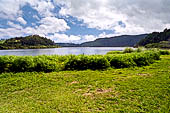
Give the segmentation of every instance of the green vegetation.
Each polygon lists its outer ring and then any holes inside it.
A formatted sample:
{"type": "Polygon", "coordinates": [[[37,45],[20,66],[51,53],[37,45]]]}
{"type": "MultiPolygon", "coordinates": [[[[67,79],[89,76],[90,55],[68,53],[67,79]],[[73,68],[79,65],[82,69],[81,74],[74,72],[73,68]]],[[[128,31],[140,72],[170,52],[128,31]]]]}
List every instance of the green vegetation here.
{"type": "MultiPolygon", "coordinates": [[[[129,48],[125,48],[124,51],[111,51],[107,52],[107,55],[112,54],[120,54],[129,53],[138,52],[136,53],[142,52],[148,50],[142,47],[140,47],[136,49],[129,48]]],[[[159,51],[161,50],[156,50],[159,51]]]]}
{"type": "Polygon", "coordinates": [[[6,41],[0,41],[3,43],[0,43],[0,49],[35,49],[39,48],[37,49],[42,48],[55,48],[59,46],[56,46],[54,42],[52,40],[42,37],[41,37],[37,35],[31,35],[33,36],[19,37],[13,38],[5,40],[6,41]]]}
{"type": "Polygon", "coordinates": [[[170,48],[170,41],[162,41],[158,43],[153,43],[145,45],[146,48],[166,48],[164,49],[169,48],[170,48]]]}
{"type": "Polygon", "coordinates": [[[84,70],[89,69],[93,70],[102,69],[107,69],[108,67],[117,68],[133,67],[138,66],[143,66],[148,65],[154,62],[160,58],[160,52],[158,51],[143,51],[145,52],[137,53],[127,53],[123,54],[97,55],[77,55],[79,56],[74,55],[60,56],[55,55],[51,56],[4,56],[0,56],[0,71],[1,73],[6,72],[49,72],[65,70],[84,70]]]}
{"type": "Polygon", "coordinates": [[[64,71],[48,73],[25,72],[23,73],[6,73],[0,74],[0,113],[9,113],[13,112],[20,113],[54,113],[59,112],[63,113],[70,112],[74,113],[89,112],[109,112],[111,113],[116,112],[120,113],[121,112],[125,113],[130,112],[142,112],[153,113],[157,112],[164,113],[168,113],[170,110],[170,69],[170,56],[161,56],[161,60],[160,60],[155,63],[148,66],[118,69],[99,70],[71,71],[64,71]]]}
{"type": "Polygon", "coordinates": [[[106,53],[108,54],[123,54],[123,51],[110,51],[108,52],[106,53]]]}
{"type": "Polygon", "coordinates": [[[3,44],[5,41],[6,40],[0,40],[0,44],[3,44]]]}
{"type": "Polygon", "coordinates": [[[170,48],[170,29],[166,29],[162,32],[154,32],[150,34],[140,41],[137,45],[138,46],[144,46],[148,48],[170,48]]]}
{"type": "Polygon", "coordinates": [[[131,48],[124,48],[126,49],[122,52],[125,53],[131,53],[135,51],[131,48]]]}

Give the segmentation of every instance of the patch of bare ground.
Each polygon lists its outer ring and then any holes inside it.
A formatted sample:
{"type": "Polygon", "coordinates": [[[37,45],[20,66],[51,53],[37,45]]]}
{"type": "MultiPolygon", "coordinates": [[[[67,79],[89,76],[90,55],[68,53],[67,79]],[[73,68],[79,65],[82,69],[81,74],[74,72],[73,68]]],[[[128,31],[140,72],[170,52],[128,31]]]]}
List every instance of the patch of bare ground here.
{"type": "Polygon", "coordinates": [[[70,83],[70,85],[74,84],[78,84],[80,82],[74,81],[70,83]]]}
{"type": "Polygon", "coordinates": [[[147,73],[139,73],[136,75],[141,76],[151,76],[151,74],[147,73]]]}
{"type": "Polygon", "coordinates": [[[82,95],[84,96],[92,96],[100,94],[105,94],[111,92],[113,92],[113,89],[112,88],[106,89],[99,88],[97,89],[93,92],[91,92],[87,91],[87,92],[82,95]]]}

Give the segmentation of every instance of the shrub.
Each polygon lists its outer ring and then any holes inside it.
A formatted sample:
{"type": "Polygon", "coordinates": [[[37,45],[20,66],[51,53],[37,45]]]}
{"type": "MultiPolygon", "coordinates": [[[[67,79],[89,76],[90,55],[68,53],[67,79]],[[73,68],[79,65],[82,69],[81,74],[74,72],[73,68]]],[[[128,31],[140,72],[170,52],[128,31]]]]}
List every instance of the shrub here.
{"type": "Polygon", "coordinates": [[[107,54],[123,54],[123,52],[121,51],[111,51],[107,52],[107,54]]]}
{"type": "Polygon", "coordinates": [[[110,61],[110,65],[115,68],[124,68],[136,66],[136,64],[133,60],[131,55],[117,55],[117,56],[110,58],[112,59],[108,61],[110,61]]]}
{"type": "Polygon", "coordinates": [[[161,50],[158,52],[162,55],[170,55],[170,52],[167,50],[161,50]]]}
{"type": "Polygon", "coordinates": [[[15,58],[13,62],[13,64],[11,68],[12,71],[15,72],[26,72],[33,71],[35,63],[34,62],[33,57],[29,56],[21,56],[23,57],[19,56],[15,58]]]}
{"type": "Polygon", "coordinates": [[[125,53],[131,53],[135,51],[131,48],[127,48],[122,52],[125,53]]]}
{"type": "Polygon", "coordinates": [[[107,59],[103,56],[93,55],[94,56],[81,55],[77,55],[79,56],[72,55],[67,61],[65,64],[65,70],[83,70],[90,69],[94,70],[99,69],[105,69],[109,67],[110,65],[107,59]]]}
{"type": "Polygon", "coordinates": [[[135,50],[135,51],[139,53],[140,52],[142,52],[146,50],[145,48],[141,47],[140,47],[135,50]]]}
{"type": "Polygon", "coordinates": [[[16,57],[14,56],[0,56],[0,73],[5,72],[10,72],[13,65],[13,62],[16,57]]]}
{"type": "Polygon", "coordinates": [[[133,54],[133,58],[134,62],[138,65],[136,66],[144,66],[148,65],[152,63],[156,60],[159,60],[160,58],[160,54],[158,52],[148,51],[146,52],[135,54],[133,54]]]}
{"type": "Polygon", "coordinates": [[[59,65],[60,67],[59,62],[57,65],[58,60],[54,57],[47,56],[43,55],[45,56],[38,56],[34,57],[35,67],[34,66],[34,71],[41,72],[49,72],[56,71],[60,70],[59,65]]]}
{"type": "Polygon", "coordinates": [[[134,53],[119,55],[113,55],[112,57],[110,56],[107,57],[108,61],[109,61],[111,66],[115,68],[124,68],[138,66],[144,66],[148,65],[152,63],[156,60],[159,60],[160,59],[160,55],[159,52],[158,52],[146,51],[148,52],[134,53]]]}

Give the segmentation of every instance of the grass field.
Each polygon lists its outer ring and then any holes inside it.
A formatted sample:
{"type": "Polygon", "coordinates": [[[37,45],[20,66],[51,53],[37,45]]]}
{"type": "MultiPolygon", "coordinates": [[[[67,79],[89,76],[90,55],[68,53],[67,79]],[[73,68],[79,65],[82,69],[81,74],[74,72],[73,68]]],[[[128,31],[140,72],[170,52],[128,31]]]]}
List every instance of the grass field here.
{"type": "Polygon", "coordinates": [[[31,113],[54,113],[59,112],[64,113],[73,112],[71,113],[88,112],[162,112],[166,113],[170,112],[170,55],[166,56],[161,56],[161,60],[157,61],[149,66],[129,68],[119,69],[109,69],[102,71],[94,71],[90,70],[82,71],[65,71],[46,73],[24,72],[26,73],[8,73],[0,74],[0,113],[24,113],[22,112],[31,113]]]}

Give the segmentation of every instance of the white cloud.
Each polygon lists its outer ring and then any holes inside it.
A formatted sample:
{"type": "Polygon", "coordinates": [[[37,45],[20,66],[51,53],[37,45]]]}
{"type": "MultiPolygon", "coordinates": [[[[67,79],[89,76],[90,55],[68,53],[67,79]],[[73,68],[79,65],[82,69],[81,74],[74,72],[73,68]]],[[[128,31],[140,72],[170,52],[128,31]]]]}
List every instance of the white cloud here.
{"type": "Polygon", "coordinates": [[[52,0],[56,3],[54,5],[50,0],[0,0],[0,18],[8,19],[8,25],[11,27],[4,29],[0,27],[0,37],[10,37],[21,36],[29,34],[38,34],[42,36],[47,36],[50,34],[55,34],[50,36],[50,38],[54,38],[56,41],[67,42],[73,42],[80,43],[86,41],[90,41],[94,40],[98,38],[107,37],[118,35],[129,34],[136,34],[147,33],[155,31],[161,31],[166,27],[170,28],[170,1],[168,0],[109,0],[52,0]],[[101,30],[112,30],[116,32],[112,34],[107,34],[103,33],[97,36],[89,35],[81,36],[77,36],[71,35],[69,36],[65,34],[59,34],[60,30],[62,32],[71,29],[64,20],[55,17],[56,13],[53,12],[56,4],[62,6],[59,14],[67,17],[69,15],[75,17],[79,20],[82,20],[87,27],[91,28],[95,28],[101,30]],[[38,24],[32,23],[33,27],[28,27],[24,28],[18,24],[14,24],[12,21],[16,20],[23,25],[27,23],[23,18],[23,13],[21,9],[27,2],[33,9],[37,10],[41,18],[37,18],[35,14],[33,17],[40,21],[38,24]],[[126,25],[124,26],[120,25],[120,21],[126,25]]]}
{"type": "MultiPolygon", "coordinates": [[[[68,29],[70,29],[70,28],[67,24],[63,19],[59,19],[55,17],[45,17],[47,18],[42,18],[39,23],[40,24],[39,26],[35,26],[35,28],[31,27],[28,27],[24,28],[21,26],[17,24],[12,23],[14,22],[9,21],[8,24],[11,27],[9,28],[5,28],[7,29],[1,28],[0,31],[0,37],[12,37],[29,35],[36,34],[43,36],[48,36],[48,34],[55,34],[59,32],[62,32],[68,29]]],[[[71,36],[72,40],[76,40],[77,37],[71,36]]]]}
{"type": "Polygon", "coordinates": [[[24,4],[18,0],[1,0],[0,3],[0,17],[2,18],[14,20],[17,16],[18,15],[22,15],[22,11],[20,11],[20,6],[24,4]]]}
{"type": "Polygon", "coordinates": [[[9,20],[7,24],[11,27],[17,29],[22,29],[22,26],[18,25],[19,24],[14,24],[14,23],[10,21],[9,20]]]}
{"type": "Polygon", "coordinates": [[[18,17],[16,21],[17,21],[24,25],[28,23],[21,17],[18,17]]]}
{"type": "Polygon", "coordinates": [[[9,19],[14,20],[19,17],[22,16],[22,11],[21,9],[24,5],[29,4],[30,4],[30,5],[33,9],[37,10],[39,14],[43,17],[49,16],[53,16],[53,13],[51,12],[54,8],[54,7],[53,3],[49,0],[1,0],[0,3],[0,14],[1,18],[9,19]]]}
{"type": "Polygon", "coordinates": [[[61,9],[60,14],[63,15],[70,15],[78,18],[78,19],[82,20],[91,28],[96,28],[102,30],[116,30],[117,35],[118,34],[133,34],[137,33],[137,34],[163,30],[164,28],[168,26],[169,28],[170,20],[170,1],[168,0],[116,0],[85,0],[87,1],[81,0],[78,1],[74,0],[55,0],[56,4],[63,4],[66,6],[61,9]],[[120,20],[121,21],[126,24],[126,28],[122,27],[118,24],[120,20]]]}
{"type": "Polygon", "coordinates": [[[55,15],[51,12],[54,8],[55,8],[53,4],[50,0],[32,0],[28,1],[25,2],[29,3],[32,7],[33,9],[37,10],[42,17],[51,16],[55,15]]]}
{"type": "Polygon", "coordinates": [[[93,41],[99,37],[100,36],[88,35],[81,36],[79,35],[77,36],[73,35],[69,35],[56,33],[53,35],[51,35],[47,37],[53,40],[57,43],[74,43],[78,44],[89,41],[93,41]]]}
{"type": "Polygon", "coordinates": [[[41,25],[36,28],[38,32],[41,32],[47,35],[49,33],[56,33],[62,31],[64,31],[71,28],[67,25],[67,24],[63,19],[59,19],[55,17],[46,17],[42,19],[41,19],[39,23],[41,23],[39,24],[41,25]]]}
{"type": "Polygon", "coordinates": [[[38,20],[40,20],[40,19],[37,15],[33,15],[33,19],[34,18],[38,20]]]}
{"type": "Polygon", "coordinates": [[[69,36],[65,34],[61,34],[57,33],[48,37],[53,40],[57,43],[63,42],[66,43],[78,43],[80,41],[81,37],[79,36],[71,35],[69,36]]]}

